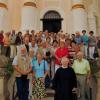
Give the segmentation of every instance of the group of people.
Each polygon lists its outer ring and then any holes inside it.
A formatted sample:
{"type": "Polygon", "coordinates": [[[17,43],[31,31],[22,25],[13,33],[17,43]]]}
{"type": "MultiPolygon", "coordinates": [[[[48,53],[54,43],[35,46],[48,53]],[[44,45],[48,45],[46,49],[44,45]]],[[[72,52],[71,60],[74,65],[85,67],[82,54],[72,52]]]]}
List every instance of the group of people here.
{"type": "Polygon", "coordinates": [[[12,32],[10,32],[3,34],[5,32],[1,31],[0,34],[0,48],[1,52],[0,53],[14,60],[13,61],[12,65],[14,66],[14,71],[16,79],[17,88],[19,100],[27,100],[32,98],[35,100],[40,100],[46,97],[46,89],[45,84],[46,84],[45,80],[48,75],[52,81],[52,87],[55,91],[55,93],[54,100],[64,100],[68,99],[69,100],[73,100],[75,92],[77,95],[78,89],[76,88],[79,88],[80,95],[77,96],[79,100],[85,100],[85,88],[89,83],[89,81],[91,77],[91,72],[89,63],[87,59],[94,59],[100,56],[100,37],[95,37],[93,31],[90,31],[87,35],[86,30],[84,30],[80,33],[81,32],[75,32],[77,33],[71,35],[67,33],[64,34],[63,31],[61,31],[57,33],[53,33],[53,32],[49,33],[47,30],[43,32],[41,31],[37,33],[36,34],[34,30],[31,31],[31,35],[28,29],[24,35],[21,34],[23,33],[19,31],[17,35],[14,29],[12,32]],[[98,55],[99,56],[95,55],[95,51],[97,51],[98,55]]]}
{"type": "MultiPolygon", "coordinates": [[[[41,31],[36,33],[33,29],[30,33],[28,29],[25,34],[24,32],[23,34],[20,30],[17,34],[15,30],[12,30],[12,32],[8,32],[4,33],[4,31],[0,31],[0,53],[3,54],[8,57],[13,58],[15,57],[19,48],[18,47],[19,45],[24,44],[24,37],[27,36],[29,37],[29,40],[26,41],[29,42],[29,47],[32,41],[32,39],[35,40],[35,45],[36,43],[39,47],[40,44],[40,46],[42,45],[45,49],[45,45],[47,46],[46,48],[51,48],[51,46],[55,49],[60,44],[60,40],[63,41],[64,41],[65,45],[68,49],[71,54],[73,51],[77,52],[81,50],[83,53],[84,51],[84,56],[87,58],[93,59],[95,58],[94,55],[94,51],[97,51],[98,52],[98,56],[100,55],[99,50],[100,52],[100,36],[95,36],[93,31],[91,31],[88,33],[87,34],[86,30],[82,30],[82,32],[81,33],[77,31],[75,34],[62,33],[64,32],[62,31],[61,31],[57,33],[50,32],[50,34],[47,30],[43,32],[41,31]],[[34,38],[34,39],[32,38],[33,36],[34,38]],[[73,49],[75,50],[72,50],[73,49]]],[[[73,57],[73,54],[72,55],[73,57]]]]}

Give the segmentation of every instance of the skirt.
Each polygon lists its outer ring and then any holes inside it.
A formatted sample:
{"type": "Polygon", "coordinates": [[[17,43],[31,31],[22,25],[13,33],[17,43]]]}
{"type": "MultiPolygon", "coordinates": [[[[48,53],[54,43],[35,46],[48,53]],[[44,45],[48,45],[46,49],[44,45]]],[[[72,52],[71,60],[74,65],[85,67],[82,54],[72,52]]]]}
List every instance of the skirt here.
{"type": "Polygon", "coordinates": [[[41,99],[46,97],[45,84],[38,78],[36,78],[34,83],[32,92],[34,100],[35,99],[41,99]]]}

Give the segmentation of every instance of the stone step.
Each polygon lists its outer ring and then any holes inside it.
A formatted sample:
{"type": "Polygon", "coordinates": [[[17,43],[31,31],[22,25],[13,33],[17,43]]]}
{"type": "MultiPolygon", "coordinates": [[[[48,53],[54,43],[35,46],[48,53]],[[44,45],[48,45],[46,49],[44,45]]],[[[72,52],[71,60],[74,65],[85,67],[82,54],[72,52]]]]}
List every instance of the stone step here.
{"type": "Polygon", "coordinates": [[[55,94],[54,90],[50,89],[47,89],[46,91],[47,97],[54,97],[54,92],[55,94]]]}

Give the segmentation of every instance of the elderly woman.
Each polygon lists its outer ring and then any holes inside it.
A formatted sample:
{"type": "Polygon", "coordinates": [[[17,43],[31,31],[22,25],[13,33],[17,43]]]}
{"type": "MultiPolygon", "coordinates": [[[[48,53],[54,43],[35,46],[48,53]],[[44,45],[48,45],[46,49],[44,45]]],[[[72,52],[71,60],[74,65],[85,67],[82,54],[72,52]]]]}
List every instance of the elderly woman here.
{"type": "Polygon", "coordinates": [[[61,64],[61,59],[64,57],[68,57],[69,55],[68,49],[65,47],[65,42],[64,41],[60,41],[59,48],[58,47],[55,53],[55,59],[56,57],[55,64],[55,73],[56,71],[60,66],[61,64]]]}
{"type": "Polygon", "coordinates": [[[57,70],[55,76],[54,77],[53,84],[53,88],[55,91],[55,93],[54,100],[73,100],[73,95],[74,97],[73,93],[73,90],[77,87],[77,83],[76,76],[74,70],[70,67],[68,66],[69,60],[68,58],[64,57],[63,57],[61,61],[62,66],[57,70]]]}
{"type": "Polygon", "coordinates": [[[33,62],[32,63],[33,69],[32,67],[34,75],[33,80],[34,85],[33,88],[33,96],[35,100],[38,100],[36,99],[40,100],[46,96],[45,89],[45,78],[48,73],[48,68],[49,70],[47,62],[44,60],[43,59],[42,54],[43,56],[42,52],[38,51],[36,57],[38,59],[33,62]]]}

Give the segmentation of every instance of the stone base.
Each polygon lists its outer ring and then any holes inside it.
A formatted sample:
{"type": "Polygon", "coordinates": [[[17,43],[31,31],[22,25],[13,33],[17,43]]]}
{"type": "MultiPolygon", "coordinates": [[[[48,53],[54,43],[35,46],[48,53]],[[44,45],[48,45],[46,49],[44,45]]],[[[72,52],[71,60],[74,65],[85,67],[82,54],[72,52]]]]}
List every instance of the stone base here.
{"type": "Polygon", "coordinates": [[[97,93],[96,100],[100,100],[100,78],[97,78],[97,93]]]}
{"type": "Polygon", "coordinates": [[[0,96],[0,100],[4,100],[3,96],[1,94],[0,96]]]}
{"type": "Polygon", "coordinates": [[[7,88],[8,84],[8,80],[7,76],[5,77],[1,76],[3,77],[0,76],[0,100],[9,100],[9,96],[8,87],[7,88]]]}
{"type": "MultiPolygon", "coordinates": [[[[0,77],[0,96],[3,95],[4,91],[3,92],[4,82],[4,78],[0,77]]],[[[1,99],[0,98],[0,100],[1,100],[1,99]]]]}

